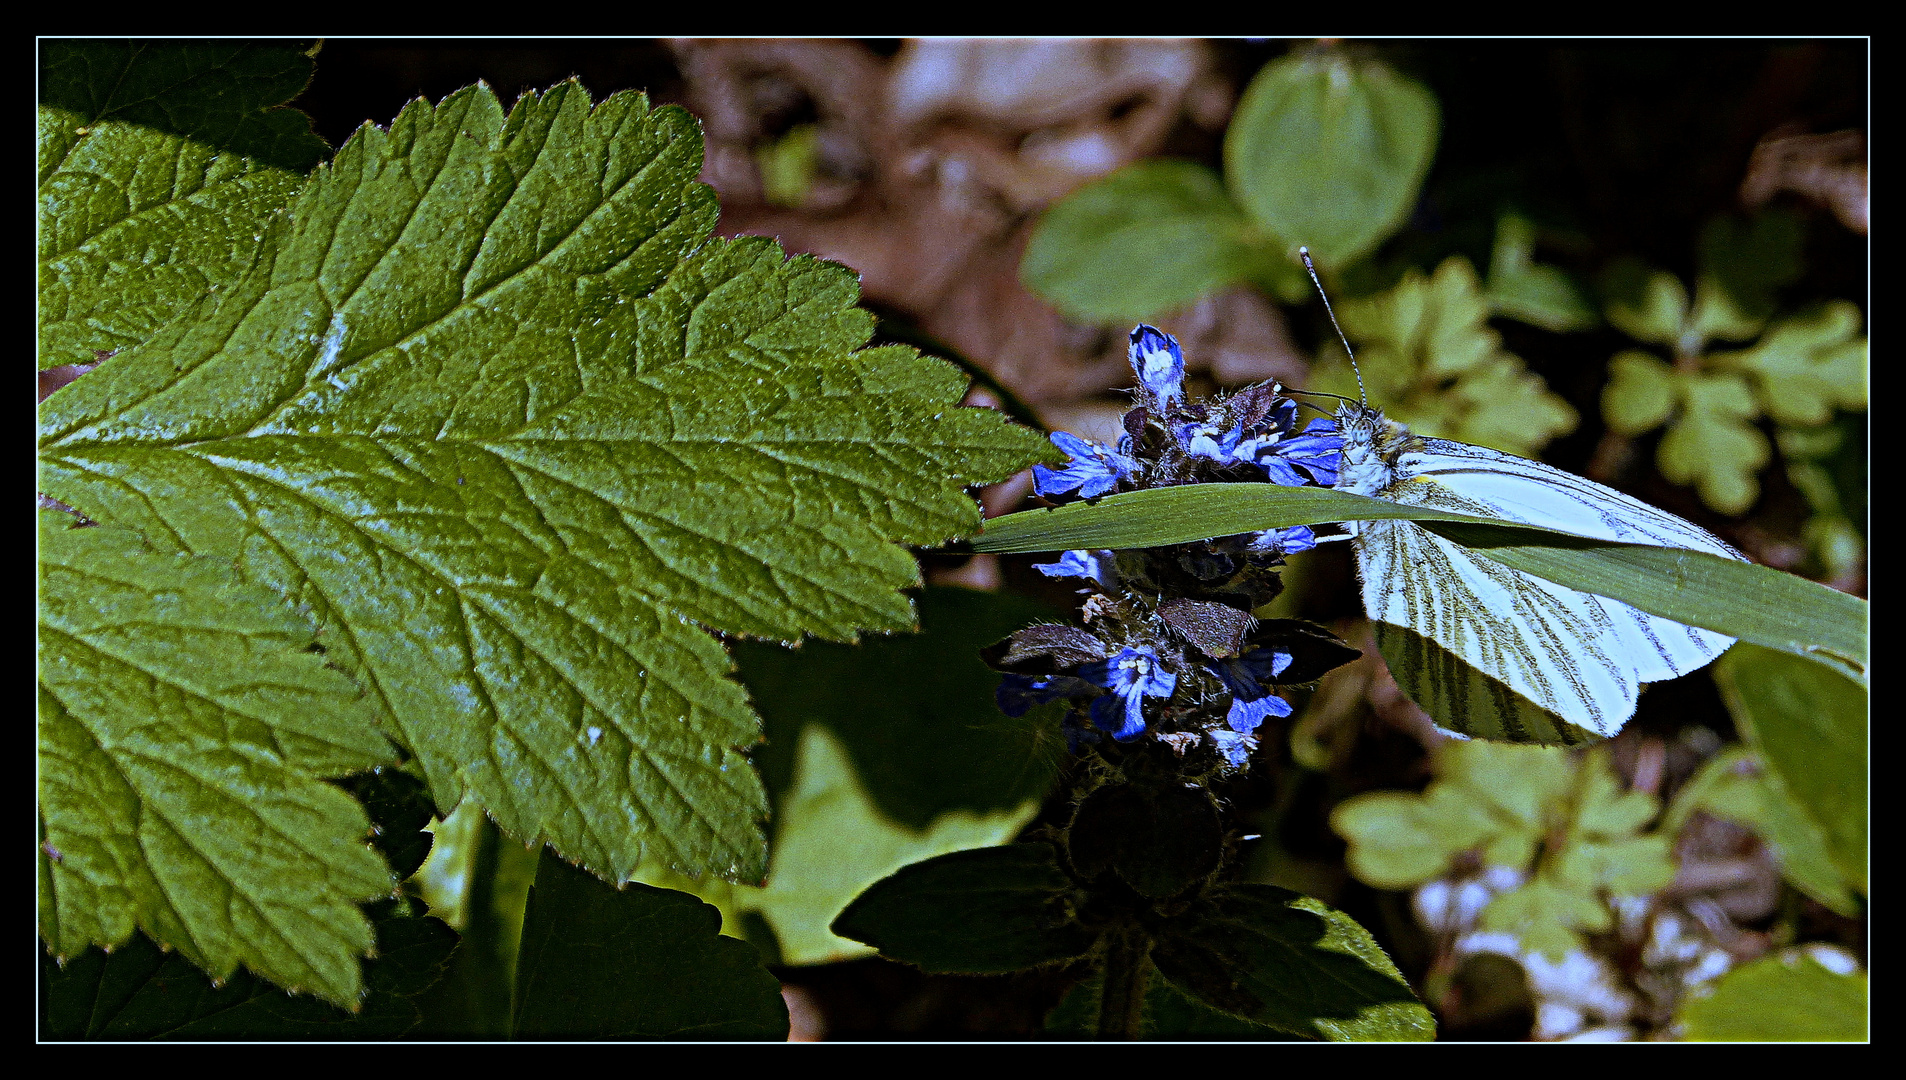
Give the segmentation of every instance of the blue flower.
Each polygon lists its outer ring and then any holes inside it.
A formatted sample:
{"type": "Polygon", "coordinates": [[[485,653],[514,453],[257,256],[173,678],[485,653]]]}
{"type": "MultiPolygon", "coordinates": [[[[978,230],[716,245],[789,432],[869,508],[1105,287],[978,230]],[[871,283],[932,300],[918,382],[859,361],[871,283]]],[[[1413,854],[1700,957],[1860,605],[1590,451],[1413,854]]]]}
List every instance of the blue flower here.
{"type": "Polygon", "coordinates": [[[1033,568],[1049,577],[1060,578],[1082,578],[1091,580],[1107,591],[1114,588],[1117,580],[1111,551],[1068,550],[1055,563],[1033,564],[1033,568]]]}
{"type": "Polygon", "coordinates": [[[1203,457],[1223,465],[1237,464],[1252,459],[1238,457],[1237,450],[1243,438],[1242,425],[1235,426],[1227,431],[1221,431],[1209,422],[1196,422],[1180,425],[1176,431],[1177,438],[1191,456],[1203,457]]]}
{"type": "Polygon", "coordinates": [[[1334,421],[1328,418],[1316,418],[1309,423],[1302,434],[1260,444],[1255,440],[1238,449],[1240,458],[1249,454],[1275,484],[1299,486],[1312,483],[1322,486],[1334,486],[1341,466],[1342,437],[1337,433],[1334,421]]]}
{"type": "Polygon", "coordinates": [[[1096,694],[1096,684],[1072,676],[1058,675],[1037,678],[1013,673],[1005,673],[996,692],[996,702],[1001,711],[1009,717],[1021,717],[1034,705],[1067,698],[1081,698],[1096,694]]]}
{"type": "Polygon", "coordinates": [[[1182,352],[1177,339],[1149,325],[1141,324],[1130,333],[1129,359],[1141,383],[1153,396],[1162,410],[1183,397],[1182,381],[1185,370],[1182,352]]]}
{"type": "Polygon", "coordinates": [[[1255,732],[1265,719],[1273,717],[1288,717],[1292,711],[1291,705],[1281,697],[1267,692],[1264,696],[1252,702],[1235,696],[1226,718],[1227,727],[1240,734],[1249,734],[1255,732]]]}
{"type": "Polygon", "coordinates": [[[1113,490],[1121,479],[1129,477],[1136,471],[1136,463],[1128,458],[1062,431],[1050,433],[1052,443],[1071,457],[1071,462],[1062,469],[1054,470],[1042,465],[1034,465],[1035,492],[1042,496],[1069,493],[1077,489],[1083,497],[1093,498],[1113,490]]]}
{"type": "Polygon", "coordinates": [[[1258,648],[1239,657],[1217,660],[1207,664],[1207,668],[1220,679],[1233,694],[1233,701],[1227,716],[1227,724],[1233,731],[1244,734],[1254,732],[1267,717],[1285,717],[1291,714],[1291,705],[1264,686],[1288,669],[1294,660],[1293,653],[1282,649],[1258,648]]]}
{"type": "Polygon", "coordinates": [[[1214,730],[1206,733],[1207,738],[1227,764],[1233,767],[1241,767],[1247,763],[1249,753],[1257,746],[1257,740],[1251,735],[1232,731],[1214,730]]]}
{"type": "Polygon", "coordinates": [[[1308,526],[1294,526],[1214,539],[1209,542],[1214,551],[1232,554],[1245,553],[1280,556],[1313,549],[1317,543],[1314,531],[1308,526]]]}
{"type": "Polygon", "coordinates": [[[1130,741],[1144,732],[1145,725],[1142,714],[1143,697],[1170,698],[1175,688],[1177,677],[1174,673],[1162,670],[1157,655],[1147,648],[1135,649],[1124,646],[1116,656],[1078,668],[1079,677],[1113,692],[1092,701],[1091,717],[1098,727],[1111,733],[1116,741],[1130,741]]]}

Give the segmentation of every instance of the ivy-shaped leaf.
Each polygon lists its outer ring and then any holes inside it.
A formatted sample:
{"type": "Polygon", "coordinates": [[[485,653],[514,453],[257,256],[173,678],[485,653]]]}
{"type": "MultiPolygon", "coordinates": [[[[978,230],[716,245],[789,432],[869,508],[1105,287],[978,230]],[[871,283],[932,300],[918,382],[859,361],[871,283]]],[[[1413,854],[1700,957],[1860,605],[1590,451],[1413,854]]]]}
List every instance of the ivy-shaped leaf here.
{"type": "Polygon", "coordinates": [[[280,984],[354,1007],[361,987],[358,959],[372,944],[371,927],[354,902],[389,893],[393,882],[383,860],[365,841],[371,824],[359,802],[321,780],[386,763],[393,756],[353,682],[312,651],[312,625],[265,588],[229,583],[229,568],[212,560],[149,552],[132,532],[105,528],[71,528],[68,514],[41,512],[39,674],[40,931],[52,953],[70,958],[91,944],[118,946],[138,927],[222,980],[240,964],[280,984]]]}
{"type": "MultiPolygon", "coordinates": [[[[1520,359],[1502,350],[1500,335],[1487,325],[1491,307],[1469,262],[1458,255],[1445,260],[1430,277],[1412,269],[1395,288],[1378,296],[1342,302],[1336,311],[1347,335],[1358,345],[1357,361],[1369,399],[1419,434],[1455,439],[1531,456],[1555,437],[1573,430],[1578,420],[1574,409],[1529,371],[1520,359]]],[[[1337,358],[1317,365],[1312,381],[1318,390],[1357,395],[1357,377],[1339,351],[1337,358]]]]}
{"type": "Polygon", "coordinates": [[[37,127],[38,154],[39,368],[96,362],[98,356],[139,343],[207,290],[227,284],[247,269],[263,236],[266,220],[304,186],[304,174],[328,151],[302,113],[279,106],[301,92],[311,76],[312,60],[304,51],[287,46],[228,43],[180,44],[89,41],[47,43],[37,127]]]}
{"type": "Polygon", "coordinates": [[[711,629],[788,639],[910,627],[915,565],[897,543],[933,544],[977,528],[980,512],[960,486],[999,478],[1046,454],[1036,437],[989,411],[954,408],[965,387],[958,371],[903,347],[862,349],[872,331],[851,270],[783,253],[769,240],[709,241],[717,206],[696,177],[702,143],[689,115],[622,93],[595,107],[573,82],[504,110],[484,86],[408,107],[388,131],[366,127],[316,174],[268,235],[253,271],[151,340],[55,395],[42,407],[41,488],[95,518],[220,561],[307,604],[326,628],[331,659],[359,676],[423,771],[440,808],[472,792],[505,829],[621,881],[647,854],[682,870],[758,880],[764,868],[762,787],[741,752],[760,731],[711,629]]]}

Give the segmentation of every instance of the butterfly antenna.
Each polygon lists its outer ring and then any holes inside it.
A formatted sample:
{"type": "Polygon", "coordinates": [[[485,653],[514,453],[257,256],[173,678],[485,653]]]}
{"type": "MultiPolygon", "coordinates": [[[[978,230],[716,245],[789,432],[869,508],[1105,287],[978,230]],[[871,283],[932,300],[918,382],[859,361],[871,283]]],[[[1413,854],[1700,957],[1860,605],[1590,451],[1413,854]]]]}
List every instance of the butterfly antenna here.
{"type": "Polygon", "coordinates": [[[1367,399],[1360,370],[1355,362],[1354,353],[1336,318],[1327,296],[1315,269],[1307,247],[1299,247],[1298,252],[1322,299],[1328,315],[1343,344],[1358,382],[1360,403],[1367,405],[1367,399]]]}

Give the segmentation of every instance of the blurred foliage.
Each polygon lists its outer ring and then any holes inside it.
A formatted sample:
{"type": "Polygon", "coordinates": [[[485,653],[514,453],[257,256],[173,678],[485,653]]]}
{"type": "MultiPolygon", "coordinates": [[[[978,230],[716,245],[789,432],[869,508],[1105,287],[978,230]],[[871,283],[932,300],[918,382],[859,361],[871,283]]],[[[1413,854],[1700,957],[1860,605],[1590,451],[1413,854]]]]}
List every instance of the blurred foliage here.
{"type": "Polygon", "coordinates": [[[1599,326],[1602,320],[1580,286],[1560,267],[1535,262],[1536,229],[1527,219],[1511,212],[1499,218],[1485,289],[1492,314],[1513,318],[1553,332],[1585,331],[1599,326]]]}
{"type": "MultiPolygon", "coordinates": [[[[1835,408],[1862,412],[1866,406],[1867,339],[1860,332],[1862,317],[1857,305],[1838,300],[1775,317],[1777,292],[1799,275],[1803,232],[1793,215],[1769,211],[1746,221],[1718,217],[1703,232],[1699,253],[1701,267],[1691,303],[1684,284],[1668,271],[1652,270],[1632,258],[1612,265],[1602,279],[1608,322],[1630,337],[1668,353],[1630,349],[1613,356],[1601,411],[1611,431],[1631,437],[1666,428],[1656,452],[1661,474],[1675,483],[1692,484],[1709,507],[1732,516],[1746,513],[1760,497],[1759,471],[1772,459],[1772,444],[1757,422],[1765,416],[1785,431],[1815,427],[1831,422],[1835,408]],[[1711,351],[1715,343],[1750,343],[1743,351],[1711,351]]],[[[1821,535],[1815,543],[1831,565],[1845,565],[1844,532],[1821,535]]],[[[1836,500],[1803,486],[1818,511],[1837,517],[1836,500]]]]}
{"type": "Polygon", "coordinates": [[[1264,66],[1243,93],[1227,133],[1224,151],[1227,181],[1243,206],[1267,232],[1293,246],[1306,244],[1319,264],[1329,270],[1350,265],[1369,252],[1407,219],[1435,152],[1439,130],[1439,111],[1435,95],[1381,61],[1359,59],[1347,50],[1327,46],[1298,52],[1264,66]]]}
{"type": "MultiPolygon", "coordinates": [[[[1429,277],[1413,269],[1388,293],[1338,304],[1337,315],[1346,335],[1360,347],[1356,360],[1366,397],[1419,434],[1477,444],[1532,457],[1551,440],[1576,428],[1577,412],[1525,366],[1523,360],[1501,348],[1501,336],[1487,324],[1492,304],[1467,259],[1452,255],[1429,277]]],[[[1310,389],[1356,397],[1359,382],[1338,348],[1314,369],[1310,389]]]]}
{"type": "Polygon", "coordinates": [[[1861,894],[1867,891],[1869,696],[1864,689],[1824,665],[1742,642],[1715,664],[1714,678],[1745,742],[1758,756],[1771,801],[1783,815],[1795,810],[1804,820],[1767,835],[1788,854],[1784,864],[1791,868],[1801,856],[1792,848],[1808,845],[1807,864],[1816,866],[1823,855],[1839,873],[1833,876],[1823,870],[1795,883],[1828,906],[1851,913],[1851,902],[1834,876],[1861,894]]]}
{"type": "Polygon", "coordinates": [[[1863,1041],[1868,1039],[1869,988],[1867,975],[1840,950],[1796,948],[1741,966],[1720,979],[1708,994],[1690,998],[1678,1018],[1685,1040],[1770,1042],[1863,1041]]]}
{"type": "Polygon", "coordinates": [[[1322,47],[1265,64],[1243,94],[1225,138],[1225,180],[1201,164],[1161,160],[1139,162],[1073,192],[1044,215],[1028,246],[1019,271],[1025,284],[1071,317],[1084,321],[1129,324],[1187,304],[1235,282],[1253,282],[1289,304],[1303,301],[1311,286],[1295,260],[1297,246],[1307,245],[1325,270],[1353,264],[1395,231],[1409,214],[1434,154],[1439,122],[1434,95],[1380,61],[1353,57],[1344,50],[1322,47]]]}
{"type": "Polygon", "coordinates": [[[1351,845],[1346,859],[1352,875],[1373,886],[1392,889],[1410,888],[1446,874],[1461,857],[1474,856],[1484,865],[1528,872],[1525,884],[1496,896],[1481,913],[1479,927],[1513,934],[1530,950],[1556,960],[1584,946],[1580,934],[1608,930],[1614,922],[1607,898],[1647,895],[1665,886],[1675,876],[1667,836],[1644,831],[1660,807],[1652,795],[1622,790],[1603,753],[1592,751],[1579,756],[1558,748],[1464,741],[1446,743],[1440,751],[1437,780],[1424,793],[1373,792],[1343,802],[1332,815],[1332,825],[1351,845]]]}

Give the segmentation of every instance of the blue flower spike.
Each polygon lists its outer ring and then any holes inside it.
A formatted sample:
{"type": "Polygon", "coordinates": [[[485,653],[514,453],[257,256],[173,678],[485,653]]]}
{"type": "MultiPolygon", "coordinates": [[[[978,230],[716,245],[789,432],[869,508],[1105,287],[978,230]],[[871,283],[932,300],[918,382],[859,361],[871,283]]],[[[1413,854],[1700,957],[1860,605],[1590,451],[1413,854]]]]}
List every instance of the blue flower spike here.
{"type": "Polygon", "coordinates": [[[1169,698],[1175,690],[1177,675],[1161,668],[1158,657],[1149,648],[1134,649],[1128,646],[1122,648],[1115,657],[1079,668],[1078,677],[1110,690],[1111,694],[1097,698],[1091,704],[1091,714],[1095,725],[1111,734],[1115,740],[1123,742],[1135,739],[1147,729],[1141,712],[1144,697],[1169,698]]]}
{"type": "Polygon", "coordinates": [[[1142,385],[1150,392],[1161,410],[1167,409],[1172,403],[1183,399],[1184,362],[1181,347],[1175,338],[1149,325],[1141,324],[1131,332],[1129,351],[1130,361],[1142,385]]]}
{"type": "Polygon", "coordinates": [[[1133,476],[1137,466],[1135,462],[1117,453],[1098,446],[1067,432],[1059,431],[1048,436],[1052,443],[1072,459],[1064,468],[1055,470],[1042,465],[1033,466],[1035,492],[1042,496],[1066,494],[1076,490],[1085,498],[1094,498],[1114,490],[1120,480],[1133,476]]]}

